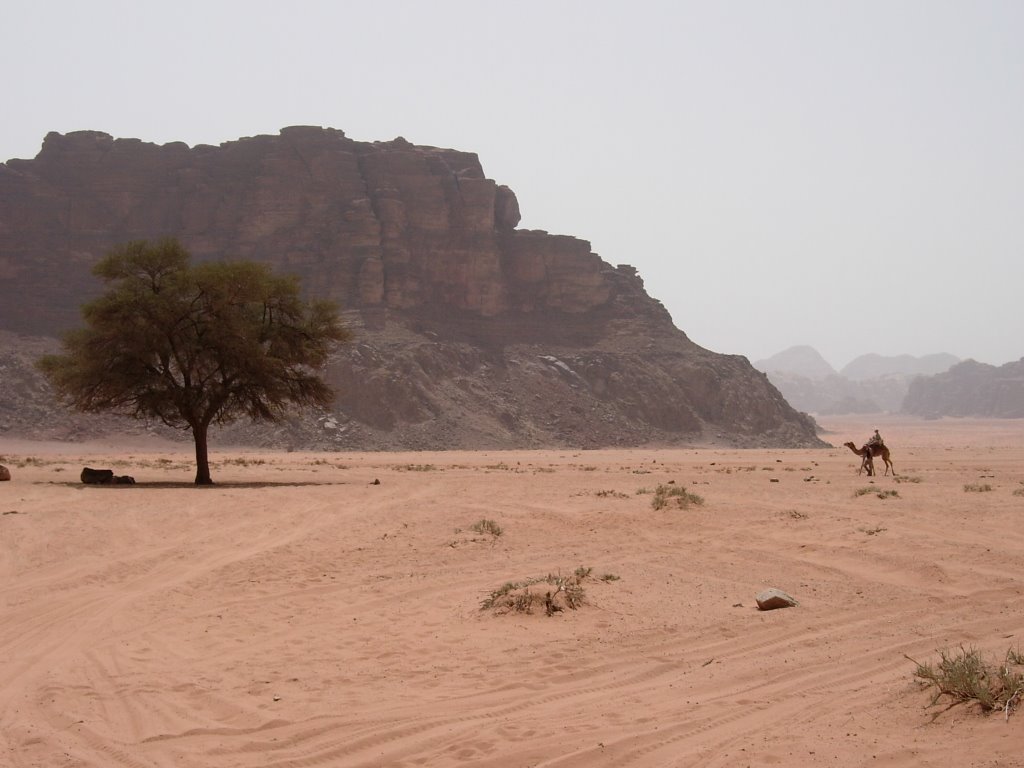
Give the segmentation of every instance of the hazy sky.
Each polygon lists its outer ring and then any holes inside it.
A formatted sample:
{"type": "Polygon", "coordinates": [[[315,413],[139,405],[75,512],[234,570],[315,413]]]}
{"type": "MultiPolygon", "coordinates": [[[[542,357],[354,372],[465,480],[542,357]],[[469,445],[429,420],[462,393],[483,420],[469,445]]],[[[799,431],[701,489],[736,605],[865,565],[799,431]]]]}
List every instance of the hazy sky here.
{"type": "Polygon", "coordinates": [[[813,345],[837,368],[863,352],[924,354],[942,351],[998,365],[1024,355],[1024,3],[1019,0],[728,2],[406,1],[397,0],[193,2],[0,0],[1,159],[36,156],[46,132],[91,129],[156,142],[218,143],[298,124],[337,127],[356,140],[406,140],[478,153],[487,175],[517,192],[524,227],[581,237],[607,262],[632,264],[689,337],[706,348],[760,359],[797,344],[813,345]]]}

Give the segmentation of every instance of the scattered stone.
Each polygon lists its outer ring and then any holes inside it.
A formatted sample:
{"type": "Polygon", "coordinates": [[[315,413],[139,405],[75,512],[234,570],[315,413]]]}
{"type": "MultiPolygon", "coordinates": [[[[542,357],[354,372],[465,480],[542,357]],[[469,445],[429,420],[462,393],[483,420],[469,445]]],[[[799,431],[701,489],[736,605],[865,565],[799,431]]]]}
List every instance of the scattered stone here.
{"type": "Polygon", "coordinates": [[[764,611],[796,606],[799,605],[798,601],[783,591],[775,588],[770,588],[763,591],[756,596],[756,600],[758,609],[764,611]]]}
{"type": "Polygon", "coordinates": [[[11,476],[10,472],[8,468],[0,464],[0,481],[11,481],[11,476]]]}

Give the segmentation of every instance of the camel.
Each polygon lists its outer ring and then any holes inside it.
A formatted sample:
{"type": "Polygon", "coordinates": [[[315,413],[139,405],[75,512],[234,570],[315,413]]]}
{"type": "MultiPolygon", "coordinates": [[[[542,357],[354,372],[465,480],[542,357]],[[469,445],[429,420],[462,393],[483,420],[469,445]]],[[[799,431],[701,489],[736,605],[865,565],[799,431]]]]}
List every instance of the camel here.
{"type": "Polygon", "coordinates": [[[862,458],[862,465],[857,474],[867,468],[869,477],[874,475],[873,457],[881,456],[885,465],[885,474],[887,475],[891,469],[895,477],[895,472],[894,467],[890,459],[890,451],[884,444],[871,446],[870,451],[863,448],[857,448],[853,442],[847,442],[843,444],[856,454],[862,458]]]}

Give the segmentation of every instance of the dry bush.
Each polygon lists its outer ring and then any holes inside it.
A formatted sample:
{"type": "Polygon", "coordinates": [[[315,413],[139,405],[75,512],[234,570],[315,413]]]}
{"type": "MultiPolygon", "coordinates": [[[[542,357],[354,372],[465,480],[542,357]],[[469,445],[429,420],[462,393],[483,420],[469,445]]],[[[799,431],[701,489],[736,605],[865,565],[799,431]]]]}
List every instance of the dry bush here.
{"type": "Polygon", "coordinates": [[[993,490],[993,488],[990,484],[984,483],[971,483],[963,485],[964,492],[989,492],[993,490]]]}
{"type": "Polygon", "coordinates": [[[967,702],[976,702],[984,712],[1002,710],[1007,717],[1019,704],[1024,693],[1024,657],[1019,650],[1009,649],[1002,662],[986,662],[977,649],[960,647],[958,653],[945,649],[939,651],[940,659],[937,664],[921,663],[907,656],[916,666],[913,676],[924,684],[936,688],[929,706],[935,706],[945,696],[950,702],[948,708],[967,702]]]}
{"type": "Polygon", "coordinates": [[[495,537],[502,536],[503,530],[497,522],[486,518],[478,521],[469,527],[471,531],[483,534],[489,534],[495,537]]]}
{"type": "Polygon", "coordinates": [[[862,487],[854,491],[854,496],[857,497],[865,495],[872,494],[881,499],[884,499],[893,497],[898,498],[899,494],[895,489],[881,490],[871,487],[862,487]]]}
{"type": "Polygon", "coordinates": [[[492,610],[497,613],[533,613],[534,609],[543,607],[545,615],[549,616],[567,609],[575,610],[583,604],[585,597],[585,590],[582,582],[590,577],[592,568],[579,567],[569,576],[552,574],[516,582],[507,582],[489,594],[481,603],[481,610],[492,610]]]}
{"type": "Polygon", "coordinates": [[[651,505],[653,509],[659,510],[669,506],[686,509],[693,505],[699,506],[705,504],[702,496],[688,492],[685,488],[674,485],[660,484],[655,490],[651,505]]]}

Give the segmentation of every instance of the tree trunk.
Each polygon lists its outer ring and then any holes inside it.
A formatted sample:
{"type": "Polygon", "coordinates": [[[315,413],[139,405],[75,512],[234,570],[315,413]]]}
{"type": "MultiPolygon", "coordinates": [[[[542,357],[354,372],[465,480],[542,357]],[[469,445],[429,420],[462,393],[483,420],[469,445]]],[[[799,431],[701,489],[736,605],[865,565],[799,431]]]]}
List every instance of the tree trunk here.
{"type": "Polygon", "coordinates": [[[195,479],[195,485],[212,485],[213,483],[210,473],[208,454],[208,444],[207,440],[208,424],[202,423],[192,425],[192,430],[195,444],[195,448],[197,471],[195,479]]]}

